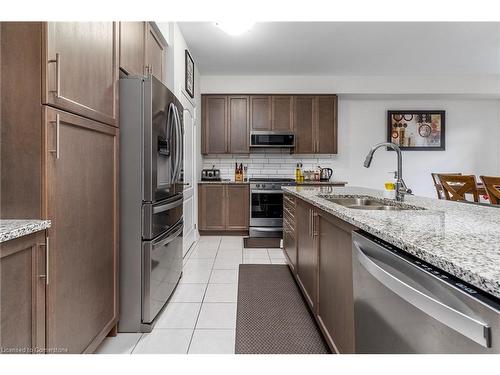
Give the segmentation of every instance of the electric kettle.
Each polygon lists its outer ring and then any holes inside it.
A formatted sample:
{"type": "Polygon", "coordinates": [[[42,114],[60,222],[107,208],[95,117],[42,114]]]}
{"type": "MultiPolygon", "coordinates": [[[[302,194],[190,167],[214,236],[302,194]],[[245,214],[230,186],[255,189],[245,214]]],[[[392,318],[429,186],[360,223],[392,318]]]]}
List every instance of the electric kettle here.
{"type": "Polygon", "coordinates": [[[320,181],[329,181],[332,176],[333,172],[334,171],[330,168],[323,168],[319,167],[320,169],[320,181]]]}

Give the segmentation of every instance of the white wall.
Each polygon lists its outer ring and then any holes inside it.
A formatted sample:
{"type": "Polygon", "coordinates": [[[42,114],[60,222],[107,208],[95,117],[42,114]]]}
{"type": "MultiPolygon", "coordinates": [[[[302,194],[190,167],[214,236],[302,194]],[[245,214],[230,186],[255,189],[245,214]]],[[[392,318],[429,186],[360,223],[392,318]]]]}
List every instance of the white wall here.
{"type": "Polygon", "coordinates": [[[459,172],[479,175],[483,174],[500,175],[500,103],[498,96],[498,79],[469,81],[470,87],[457,85],[450,79],[442,78],[429,85],[431,94],[425,94],[425,78],[420,82],[416,80],[405,80],[412,85],[400,88],[395,85],[396,80],[393,76],[387,85],[377,79],[367,79],[367,89],[363,89],[359,78],[349,81],[347,76],[339,81],[339,91],[329,77],[310,77],[310,81],[302,77],[235,77],[211,76],[201,78],[202,93],[278,93],[282,92],[297,93],[340,93],[338,114],[339,138],[338,154],[331,156],[335,179],[346,180],[350,185],[383,188],[383,184],[390,176],[387,172],[396,170],[396,157],[394,153],[380,149],[375,155],[371,168],[367,169],[363,167],[363,161],[370,147],[376,143],[386,140],[386,111],[390,109],[430,109],[446,111],[446,151],[407,151],[403,153],[403,174],[408,186],[417,194],[434,197],[435,195],[430,172],[459,172]],[[358,88],[361,93],[354,93],[358,88]]]}

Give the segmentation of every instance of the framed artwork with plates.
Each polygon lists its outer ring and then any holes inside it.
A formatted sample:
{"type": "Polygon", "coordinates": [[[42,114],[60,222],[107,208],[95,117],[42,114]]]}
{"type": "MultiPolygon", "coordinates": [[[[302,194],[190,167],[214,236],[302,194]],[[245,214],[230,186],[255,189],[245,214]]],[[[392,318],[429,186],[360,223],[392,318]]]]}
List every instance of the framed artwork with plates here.
{"type": "Polygon", "coordinates": [[[427,151],[441,151],[445,150],[445,111],[437,110],[389,110],[387,114],[387,141],[394,143],[399,146],[402,150],[427,151]]]}

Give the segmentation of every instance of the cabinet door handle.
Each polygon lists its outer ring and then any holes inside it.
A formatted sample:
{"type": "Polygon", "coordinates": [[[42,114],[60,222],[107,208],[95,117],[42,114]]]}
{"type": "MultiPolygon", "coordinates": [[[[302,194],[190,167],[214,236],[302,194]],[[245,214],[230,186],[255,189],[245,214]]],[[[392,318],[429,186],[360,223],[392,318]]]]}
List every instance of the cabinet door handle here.
{"type": "Polygon", "coordinates": [[[49,150],[50,153],[55,153],[56,157],[56,159],[59,159],[60,157],[60,114],[57,113],[55,122],[53,121],[51,121],[51,123],[55,123],[56,131],[55,150],[49,150]]]}
{"type": "Polygon", "coordinates": [[[318,217],[318,215],[317,213],[313,211],[312,218],[312,236],[314,237],[318,236],[319,233],[317,232],[316,223],[316,217],[318,217]]]}
{"type": "Polygon", "coordinates": [[[40,278],[44,278],[47,286],[49,283],[49,235],[48,237],[47,235],[45,244],[41,246],[45,246],[45,259],[46,257],[45,264],[45,274],[41,275],[39,275],[40,278]]]}
{"type": "Polygon", "coordinates": [[[55,76],[56,82],[56,90],[51,90],[51,92],[55,92],[56,99],[61,97],[61,80],[60,67],[61,63],[60,58],[60,54],[56,52],[56,55],[55,59],[52,59],[48,60],[48,63],[55,63],[56,65],[56,78],[55,76]]]}

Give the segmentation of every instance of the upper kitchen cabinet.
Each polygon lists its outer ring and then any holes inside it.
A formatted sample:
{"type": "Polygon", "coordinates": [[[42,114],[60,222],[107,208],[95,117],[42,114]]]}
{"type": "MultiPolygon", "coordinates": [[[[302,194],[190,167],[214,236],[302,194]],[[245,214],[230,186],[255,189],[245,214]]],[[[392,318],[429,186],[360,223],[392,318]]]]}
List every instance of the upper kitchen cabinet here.
{"type": "Polygon", "coordinates": [[[227,96],[207,95],[202,98],[202,153],[207,154],[225,153],[228,151],[227,138],[227,96]]]}
{"type": "Polygon", "coordinates": [[[228,151],[231,153],[249,153],[249,110],[248,112],[249,104],[249,96],[228,96],[228,109],[229,113],[228,118],[228,128],[229,136],[228,151]]]}
{"type": "Polygon", "coordinates": [[[331,96],[319,96],[317,100],[317,117],[316,138],[317,140],[315,153],[324,154],[337,154],[337,98],[336,94],[331,96]]]}
{"type": "Polygon", "coordinates": [[[145,50],[146,74],[151,74],[155,77],[162,82],[165,82],[164,78],[165,74],[164,73],[166,65],[166,56],[165,52],[166,46],[164,45],[160,36],[150,23],[147,23],[146,27],[145,50]]]}
{"type": "Polygon", "coordinates": [[[42,45],[42,102],[49,105],[107,124],[117,126],[118,122],[117,92],[118,76],[118,31],[117,24],[113,22],[51,22],[43,24],[42,45]]]}
{"type": "Polygon", "coordinates": [[[272,96],[272,131],[293,131],[293,96],[278,95],[280,96],[272,96]]]}
{"type": "Polygon", "coordinates": [[[296,136],[296,143],[295,152],[301,154],[333,154],[337,153],[337,95],[317,95],[313,96],[305,95],[300,95],[295,97],[294,104],[294,128],[296,136]]]}
{"type": "Polygon", "coordinates": [[[316,141],[314,133],[316,114],[316,96],[296,96],[294,102],[294,129],[296,137],[296,141],[295,152],[301,154],[314,153],[316,141]]]}
{"type": "Polygon", "coordinates": [[[268,131],[272,130],[272,96],[258,96],[252,95],[254,96],[250,96],[250,115],[251,131],[268,131]]]}
{"type": "Polygon", "coordinates": [[[146,22],[120,22],[120,43],[119,62],[120,68],[128,74],[133,75],[141,75],[145,73],[145,42],[146,22]]]}

